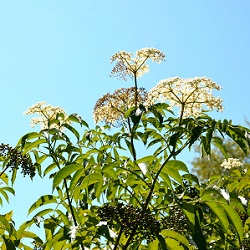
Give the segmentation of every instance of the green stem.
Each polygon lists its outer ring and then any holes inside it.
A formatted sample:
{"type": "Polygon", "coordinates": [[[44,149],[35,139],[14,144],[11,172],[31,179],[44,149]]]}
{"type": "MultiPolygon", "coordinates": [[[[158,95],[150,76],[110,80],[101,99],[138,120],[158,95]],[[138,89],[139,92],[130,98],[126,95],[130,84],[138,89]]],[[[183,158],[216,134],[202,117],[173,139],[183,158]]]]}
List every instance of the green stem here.
{"type": "Polygon", "coordinates": [[[135,234],[139,224],[144,215],[144,214],[146,211],[152,196],[154,189],[155,186],[158,178],[162,170],[169,160],[174,156],[179,154],[189,143],[189,141],[187,141],[179,150],[175,151],[175,146],[172,150],[166,160],[165,160],[156,174],[152,185],[150,189],[149,193],[144,204],[142,212],[138,220],[138,222],[134,227],[134,228],[130,234],[130,235],[126,243],[123,248],[123,250],[126,250],[130,244],[131,240],[132,242],[133,237],[135,234]]]}
{"type": "Polygon", "coordinates": [[[134,133],[133,129],[131,127],[130,120],[128,117],[128,124],[130,136],[130,141],[132,149],[132,152],[133,160],[136,161],[136,152],[135,150],[133,137],[134,133]]]}
{"type": "Polygon", "coordinates": [[[0,178],[4,173],[4,172],[11,166],[6,166],[4,170],[0,173],[0,178]]]}
{"type": "Polygon", "coordinates": [[[137,108],[138,96],[138,91],[137,80],[136,73],[134,73],[134,77],[135,89],[135,105],[137,108]]]}
{"type": "Polygon", "coordinates": [[[185,106],[185,103],[182,103],[181,112],[179,124],[179,127],[181,125],[183,118],[185,106]]]}
{"type": "Polygon", "coordinates": [[[122,224],[118,235],[118,236],[116,240],[115,245],[113,249],[114,250],[118,249],[119,242],[123,231],[124,226],[123,228],[122,224]]]}
{"type": "MultiPolygon", "coordinates": [[[[70,197],[69,189],[68,188],[67,182],[65,179],[63,180],[66,191],[68,203],[70,210],[73,220],[74,226],[76,227],[78,226],[77,222],[73,208],[72,203],[70,197]]],[[[52,147],[50,141],[48,141],[49,149],[50,154],[52,158],[56,164],[59,169],[61,169],[56,157],[54,156],[54,152],[52,151],[52,147]]],[[[85,249],[81,241],[80,245],[82,249],[83,250],[85,249]]]]}

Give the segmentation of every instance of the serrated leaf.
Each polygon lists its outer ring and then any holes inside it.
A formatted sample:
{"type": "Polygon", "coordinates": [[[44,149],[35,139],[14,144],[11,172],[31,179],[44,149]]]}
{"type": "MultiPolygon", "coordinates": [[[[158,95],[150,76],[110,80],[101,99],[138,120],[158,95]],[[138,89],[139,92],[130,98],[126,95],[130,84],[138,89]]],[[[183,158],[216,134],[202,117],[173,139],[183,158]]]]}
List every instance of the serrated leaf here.
{"type": "Polygon", "coordinates": [[[21,137],[17,144],[18,145],[24,145],[28,139],[29,140],[36,138],[41,137],[41,133],[36,132],[32,132],[30,133],[29,133],[21,137]]]}
{"type": "Polygon", "coordinates": [[[184,250],[184,249],[179,243],[179,242],[172,238],[166,238],[166,244],[168,248],[168,250],[184,250]]]}
{"type": "Polygon", "coordinates": [[[52,195],[46,195],[42,196],[29,208],[28,213],[29,214],[36,209],[41,207],[42,206],[53,203],[57,203],[57,197],[52,195]]]}
{"type": "Polygon", "coordinates": [[[234,140],[240,147],[244,152],[247,156],[248,152],[248,144],[246,140],[244,132],[239,128],[235,126],[228,126],[226,130],[226,134],[234,140]]]}
{"type": "Polygon", "coordinates": [[[37,159],[36,162],[37,164],[41,164],[47,157],[47,155],[43,155],[37,159]]]}
{"type": "Polygon", "coordinates": [[[57,164],[55,163],[50,164],[47,168],[46,168],[44,172],[44,177],[46,175],[55,168],[57,167],[57,164]]]}
{"type": "Polygon", "coordinates": [[[213,212],[219,219],[222,225],[226,232],[228,231],[229,227],[229,222],[226,214],[223,208],[223,205],[221,204],[217,201],[206,201],[208,202],[204,202],[213,212]]]}
{"type": "Polygon", "coordinates": [[[223,145],[223,140],[221,138],[217,137],[213,137],[212,139],[212,143],[219,149],[225,158],[228,158],[227,150],[224,144],[223,145]]]}
{"type": "MultiPolygon", "coordinates": [[[[186,238],[177,232],[172,230],[167,230],[165,229],[161,231],[161,234],[165,237],[171,238],[170,237],[176,240],[180,243],[185,246],[189,249],[191,249],[188,241],[186,238]]],[[[166,241],[167,243],[167,238],[166,241]]]]}
{"type": "Polygon", "coordinates": [[[68,165],[59,170],[54,177],[53,181],[53,185],[52,190],[54,190],[54,188],[58,186],[63,180],[74,172],[78,170],[83,168],[83,165],[77,164],[70,164],[72,165],[68,165]]]}
{"type": "Polygon", "coordinates": [[[63,127],[65,127],[69,130],[75,135],[78,140],[79,140],[80,136],[79,132],[73,127],[67,124],[63,124],[63,127]]]}
{"type": "Polygon", "coordinates": [[[102,172],[109,176],[110,177],[115,180],[117,177],[116,171],[114,170],[114,166],[110,165],[106,165],[102,168],[102,172]]]}
{"type": "Polygon", "coordinates": [[[91,174],[87,176],[86,175],[81,185],[81,189],[84,189],[91,185],[95,183],[103,180],[103,178],[101,174],[95,173],[93,173],[91,174]]]}
{"type": "Polygon", "coordinates": [[[160,240],[156,239],[152,241],[148,244],[148,250],[154,250],[158,249],[159,241],[160,240]]]}
{"type": "Polygon", "coordinates": [[[229,205],[224,203],[225,202],[221,202],[221,206],[223,207],[227,214],[231,222],[234,226],[237,232],[240,239],[240,241],[242,241],[244,232],[243,227],[243,225],[240,217],[233,207],[229,205]]]}
{"type": "Polygon", "coordinates": [[[42,245],[43,241],[39,238],[41,237],[38,237],[35,233],[28,231],[24,231],[22,235],[23,238],[29,238],[33,239],[37,242],[41,243],[42,245]]]}
{"type": "Polygon", "coordinates": [[[46,139],[42,138],[43,139],[39,139],[31,143],[26,143],[26,144],[23,149],[23,154],[25,154],[34,148],[37,147],[43,143],[47,142],[46,141],[46,139]]]}
{"type": "Polygon", "coordinates": [[[183,172],[188,172],[188,169],[185,163],[181,161],[177,160],[171,160],[169,161],[165,164],[164,169],[168,168],[172,168],[178,170],[185,171],[183,172]]]}
{"type": "Polygon", "coordinates": [[[85,173],[85,169],[83,168],[78,170],[77,170],[73,176],[70,182],[69,190],[72,192],[78,183],[80,179],[81,178],[82,178],[85,173]]]}
{"type": "Polygon", "coordinates": [[[0,215],[0,228],[2,223],[2,225],[3,225],[6,230],[10,233],[11,232],[11,228],[9,222],[5,217],[4,215],[0,215]]]}
{"type": "Polygon", "coordinates": [[[8,175],[5,173],[0,172],[0,178],[4,183],[8,185],[8,175]]]}
{"type": "Polygon", "coordinates": [[[183,202],[182,206],[182,210],[186,217],[190,228],[193,232],[195,228],[195,210],[193,205],[189,203],[185,202],[183,202]]]}

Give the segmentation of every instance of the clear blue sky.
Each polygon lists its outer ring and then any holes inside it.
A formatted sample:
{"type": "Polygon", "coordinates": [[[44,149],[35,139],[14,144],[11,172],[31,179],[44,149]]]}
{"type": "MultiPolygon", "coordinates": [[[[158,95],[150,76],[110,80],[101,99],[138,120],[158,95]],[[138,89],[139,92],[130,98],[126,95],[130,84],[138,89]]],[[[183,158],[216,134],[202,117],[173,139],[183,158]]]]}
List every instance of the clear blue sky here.
{"type": "MultiPolygon", "coordinates": [[[[110,56],[116,52],[122,50],[133,52],[144,47],[154,47],[166,53],[166,63],[151,65],[151,72],[139,80],[139,85],[149,89],[162,79],[175,76],[186,77],[205,76],[210,77],[224,88],[218,93],[224,100],[225,111],[221,114],[215,114],[216,119],[231,118],[236,123],[244,124],[244,115],[250,120],[249,107],[249,96],[250,90],[248,77],[250,69],[250,0],[235,1],[231,0],[191,0],[170,1],[164,0],[128,0],[124,1],[98,0],[75,0],[71,1],[61,0],[0,0],[0,76],[1,96],[0,101],[1,109],[0,142],[15,145],[21,135],[31,130],[29,126],[30,117],[21,115],[27,108],[38,101],[46,101],[53,105],[63,107],[67,113],[78,113],[92,125],[92,110],[97,99],[107,92],[111,92],[116,88],[133,86],[131,81],[124,82],[108,77],[112,67],[109,63],[110,56]]],[[[17,194],[15,198],[11,200],[11,205],[0,208],[1,213],[14,208],[17,224],[26,219],[26,210],[34,202],[38,195],[42,195],[51,190],[49,185],[37,180],[32,184],[27,177],[18,181],[15,186],[17,194]]]]}

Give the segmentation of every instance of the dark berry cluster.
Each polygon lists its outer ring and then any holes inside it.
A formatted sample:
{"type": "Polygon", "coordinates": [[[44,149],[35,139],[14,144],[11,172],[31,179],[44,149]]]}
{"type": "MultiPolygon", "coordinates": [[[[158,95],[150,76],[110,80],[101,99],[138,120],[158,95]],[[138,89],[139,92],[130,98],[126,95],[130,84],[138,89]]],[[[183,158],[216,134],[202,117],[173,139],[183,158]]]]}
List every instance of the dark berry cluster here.
{"type": "Polygon", "coordinates": [[[194,199],[192,198],[197,198],[198,196],[197,190],[194,186],[190,185],[190,183],[188,181],[184,180],[183,182],[186,189],[187,194],[190,198],[194,199]]]}
{"type": "Polygon", "coordinates": [[[144,211],[140,208],[137,208],[131,205],[132,204],[126,205],[118,202],[113,205],[106,203],[99,209],[98,214],[102,221],[107,221],[108,225],[111,226],[118,224],[123,228],[126,236],[130,235],[132,232],[134,235],[134,240],[147,240],[147,242],[153,241],[155,239],[155,235],[159,234],[161,228],[159,221],[157,221],[149,210],[144,211]]]}
{"type": "Polygon", "coordinates": [[[189,181],[185,180],[183,180],[184,187],[180,185],[178,185],[175,189],[176,194],[180,194],[184,192],[186,193],[184,194],[188,196],[192,199],[193,199],[198,197],[198,193],[196,188],[189,183],[189,181]]]}
{"type": "Polygon", "coordinates": [[[11,170],[20,168],[21,166],[21,172],[24,176],[29,175],[31,179],[32,178],[35,176],[35,166],[33,165],[31,160],[29,156],[28,155],[24,155],[16,148],[9,146],[9,144],[2,144],[4,143],[0,144],[0,157],[3,157],[5,162],[6,162],[6,168],[10,168],[11,170]]]}
{"type": "Polygon", "coordinates": [[[170,208],[168,216],[165,216],[162,220],[162,222],[163,228],[176,231],[182,234],[186,234],[189,230],[189,228],[186,217],[185,216],[181,209],[179,207],[175,206],[170,208]]]}

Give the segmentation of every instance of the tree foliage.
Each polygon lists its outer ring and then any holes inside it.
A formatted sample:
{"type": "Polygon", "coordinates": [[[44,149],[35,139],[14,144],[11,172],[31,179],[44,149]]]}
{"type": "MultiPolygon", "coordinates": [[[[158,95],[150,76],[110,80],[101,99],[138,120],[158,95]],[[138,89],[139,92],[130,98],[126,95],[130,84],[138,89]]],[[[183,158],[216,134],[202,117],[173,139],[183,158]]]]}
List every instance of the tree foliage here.
{"type": "MultiPolygon", "coordinates": [[[[192,172],[196,173],[200,180],[203,181],[208,180],[211,176],[216,175],[225,176],[226,174],[227,176],[230,171],[222,167],[221,166],[222,163],[225,158],[225,157],[218,147],[214,147],[212,148],[211,153],[209,156],[205,154],[206,155],[201,156],[201,152],[199,145],[196,145],[195,149],[196,155],[194,158],[191,163],[192,165],[192,172]]],[[[242,167],[241,168],[242,171],[249,169],[250,165],[249,162],[250,160],[249,155],[245,155],[241,148],[232,140],[228,138],[224,140],[224,145],[227,149],[227,154],[228,158],[236,158],[240,160],[244,163],[242,167]]]]}
{"type": "Polygon", "coordinates": [[[131,58],[131,53],[121,52],[112,57],[112,61],[118,61],[112,72],[117,76],[131,76],[134,81],[134,87],[120,92],[119,98],[115,95],[107,95],[97,102],[94,113],[97,120],[107,122],[103,126],[97,125],[92,128],[77,114],[67,115],[62,109],[41,103],[32,106],[26,113],[36,113],[40,117],[33,119],[33,124],[41,124],[40,132],[31,132],[21,137],[12,154],[12,148],[6,147],[1,153],[2,172],[0,176],[4,184],[1,188],[0,195],[8,201],[8,192],[13,193],[14,189],[10,188],[10,181],[14,184],[20,168],[32,178],[36,175],[50,177],[53,193],[43,195],[31,204],[28,213],[33,216],[16,230],[12,217],[12,212],[0,216],[0,239],[1,249],[33,249],[22,242],[24,238],[31,238],[35,249],[171,249],[179,250],[188,249],[248,249],[249,211],[247,206],[250,172],[235,168],[228,177],[222,178],[215,176],[205,183],[201,183],[197,177],[189,171],[186,165],[180,158],[180,154],[184,149],[193,147],[197,141],[206,155],[211,155],[212,145],[218,147],[228,159],[227,146],[215,134],[228,135],[247,155],[249,151],[249,141],[246,133],[250,132],[247,128],[235,125],[230,121],[223,120],[216,121],[203,110],[203,103],[210,109],[221,106],[221,99],[209,97],[213,88],[220,88],[208,78],[199,78],[183,80],[178,78],[163,81],[148,94],[148,99],[142,103],[137,85],[138,78],[149,69],[144,65],[148,59],[159,62],[165,58],[160,51],[151,48],[138,51],[135,58],[131,58]],[[40,227],[42,236],[38,236],[28,230],[32,224],[40,227]],[[180,111],[177,115],[168,100],[178,104],[180,111]],[[181,87],[184,83],[185,91],[173,88],[171,84],[181,87]],[[11,175],[6,173],[6,169],[11,170],[11,175]],[[165,102],[156,101],[157,97],[165,102]],[[202,103],[202,94],[206,97],[202,103]],[[164,91],[168,84],[168,92],[164,91]]]}

